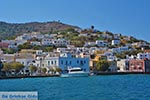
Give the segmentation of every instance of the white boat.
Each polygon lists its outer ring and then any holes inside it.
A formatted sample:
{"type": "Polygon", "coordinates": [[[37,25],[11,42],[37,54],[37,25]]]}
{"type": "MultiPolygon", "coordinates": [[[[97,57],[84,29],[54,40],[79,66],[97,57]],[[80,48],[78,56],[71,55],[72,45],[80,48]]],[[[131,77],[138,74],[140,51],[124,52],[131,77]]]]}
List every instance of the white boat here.
{"type": "Polygon", "coordinates": [[[80,67],[72,67],[74,68],[70,68],[69,67],[68,72],[69,73],[61,74],[61,77],[85,77],[89,76],[89,72],[87,72],[83,71],[80,67]]]}

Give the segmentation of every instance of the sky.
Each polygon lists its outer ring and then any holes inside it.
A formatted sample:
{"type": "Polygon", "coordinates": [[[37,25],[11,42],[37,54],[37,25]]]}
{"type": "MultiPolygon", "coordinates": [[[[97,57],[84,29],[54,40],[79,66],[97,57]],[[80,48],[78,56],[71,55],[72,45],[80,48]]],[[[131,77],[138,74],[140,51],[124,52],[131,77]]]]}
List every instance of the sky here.
{"type": "Polygon", "coordinates": [[[2,21],[10,23],[17,23],[36,22],[34,21],[40,22],[55,21],[59,20],[64,23],[73,25],[78,26],[82,28],[90,28],[93,24],[96,30],[97,29],[101,31],[109,31],[113,33],[120,33],[124,35],[133,36],[139,39],[142,39],[150,42],[150,0],[0,0],[0,21],[2,21]]]}

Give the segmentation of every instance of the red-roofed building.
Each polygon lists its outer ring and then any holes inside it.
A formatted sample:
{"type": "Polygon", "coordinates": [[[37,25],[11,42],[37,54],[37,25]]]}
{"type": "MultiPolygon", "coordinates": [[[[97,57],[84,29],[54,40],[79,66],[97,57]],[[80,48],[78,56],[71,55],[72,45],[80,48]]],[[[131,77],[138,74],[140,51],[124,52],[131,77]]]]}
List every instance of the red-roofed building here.
{"type": "Polygon", "coordinates": [[[3,48],[8,48],[9,44],[8,43],[0,42],[0,47],[3,48]]]}

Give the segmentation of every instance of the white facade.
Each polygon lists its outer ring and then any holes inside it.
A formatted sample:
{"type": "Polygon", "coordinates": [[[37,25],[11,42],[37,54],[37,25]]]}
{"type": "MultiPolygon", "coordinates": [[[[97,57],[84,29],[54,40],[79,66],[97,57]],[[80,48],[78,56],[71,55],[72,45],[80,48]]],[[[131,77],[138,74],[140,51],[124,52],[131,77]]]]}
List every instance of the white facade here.
{"type": "Polygon", "coordinates": [[[107,61],[113,61],[117,58],[115,56],[107,56],[107,61]]]}
{"type": "Polygon", "coordinates": [[[124,46],[126,47],[113,48],[111,50],[112,52],[116,53],[125,52],[123,51],[128,51],[129,50],[128,47],[124,46]]]}
{"type": "Polygon", "coordinates": [[[114,39],[119,39],[120,38],[120,34],[114,34],[114,39]]]}
{"type": "Polygon", "coordinates": [[[88,36],[88,33],[84,33],[86,34],[80,34],[77,36],[88,36]]]}
{"type": "Polygon", "coordinates": [[[49,67],[59,67],[59,57],[46,57],[45,61],[46,63],[46,65],[44,66],[49,67]]]}
{"type": "Polygon", "coordinates": [[[57,47],[56,52],[62,53],[68,51],[67,48],[58,48],[57,47]]]}
{"type": "Polygon", "coordinates": [[[3,40],[0,42],[11,44],[15,44],[15,40],[3,40]]]}
{"type": "Polygon", "coordinates": [[[112,52],[105,52],[104,55],[105,56],[107,57],[107,61],[114,61],[116,58],[113,54],[112,52]]]}
{"type": "Polygon", "coordinates": [[[27,67],[31,64],[34,59],[32,58],[18,58],[17,57],[16,62],[20,62],[22,64],[26,67],[27,67]]]}
{"type": "Polygon", "coordinates": [[[128,51],[130,49],[126,46],[124,47],[119,47],[119,51],[121,52],[128,51]]]}
{"type": "Polygon", "coordinates": [[[15,40],[15,42],[17,46],[20,45],[21,45],[27,42],[27,40],[15,40]]]}
{"type": "Polygon", "coordinates": [[[45,39],[42,39],[42,43],[40,44],[48,46],[54,45],[52,43],[52,39],[47,38],[43,38],[45,39]]]}
{"type": "Polygon", "coordinates": [[[2,40],[2,43],[8,43],[9,44],[8,48],[15,48],[19,45],[23,44],[27,42],[27,40],[2,40]]]}
{"type": "Polygon", "coordinates": [[[22,34],[24,35],[16,36],[18,37],[14,40],[30,40],[32,38],[30,34],[22,34]]]}
{"type": "Polygon", "coordinates": [[[41,50],[36,50],[36,55],[42,55],[43,53],[43,51],[41,50]]]}
{"type": "Polygon", "coordinates": [[[137,55],[137,59],[144,59],[145,58],[150,59],[150,53],[146,52],[148,53],[138,53],[137,55]]]}
{"type": "Polygon", "coordinates": [[[32,33],[31,36],[32,38],[43,39],[44,37],[44,35],[40,34],[32,33]]]}
{"type": "Polygon", "coordinates": [[[31,41],[30,44],[33,45],[41,45],[41,43],[37,41],[31,41]]]}
{"type": "Polygon", "coordinates": [[[107,46],[107,43],[103,41],[99,40],[96,40],[96,45],[99,46],[107,46]]]}
{"type": "Polygon", "coordinates": [[[65,46],[70,45],[70,42],[64,39],[53,39],[52,42],[53,45],[56,46],[65,46]]]}
{"type": "Polygon", "coordinates": [[[17,45],[11,44],[7,46],[9,47],[7,48],[17,48],[17,45]]]}
{"type": "Polygon", "coordinates": [[[86,42],[84,46],[93,46],[97,44],[94,42],[86,42]]]}
{"type": "Polygon", "coordinates": [[[64,39],[53,39],[46,38],[42,39],[42,45],[48,45],[61,46],[65,46],[70,45],[70,42],[64,39]]]}
{"type": "Polygon", "coordinates": [[[109,39],[112,39],[112,36],[107,34],[100,34],[100,38],[101,37],[109,39]]]}
{"type": "Polygon", "coordinates": [[[3,52],[0,48],[0,55],[4,53],[3,52]]]}
{"type": "Polygon", "coordinates": [[[117,61],[117,67],[120,69],[117,71],[122,72],[126,72],[128,69],[128,61],[126,60],[119,60],[121,61],[117,61]]]}
{"type": "Polygon", "coordinates": [[[112,40],[112,45],[119,45],[120,44],[120,40],[118,39],[114,40],[112,40]]]}

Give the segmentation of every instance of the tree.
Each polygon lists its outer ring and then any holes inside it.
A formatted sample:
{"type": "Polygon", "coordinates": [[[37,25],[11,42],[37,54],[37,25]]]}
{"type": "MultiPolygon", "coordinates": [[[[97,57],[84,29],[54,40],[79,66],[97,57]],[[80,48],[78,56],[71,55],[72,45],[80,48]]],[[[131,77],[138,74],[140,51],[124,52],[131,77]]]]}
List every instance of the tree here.
{"type": "Polygon", "coordinates": [[[52,47],[46,47],[42,49],[44,50],[42,51],[47,52],[52,52],[54,48],[52,47]]]}
{"type": "Polygon", "coordinates": [[[96,64],[96,70],[99,71],[107,71],[109,67],[109,62],[105,60],[99,60],[96,64]]]}
{"type": "Polygon", "coordinates": [[[13,70],[16,70],[14,71],[18,72],[25,67],[24,66],[24,65],[18,62],[11,62],[9,63],[4,63],[3,71],[4,70],[6,72],[13,70]]]}
{"type": "Polygon", "coordinates": [[[29,68],[31,72],[31,74],[35,73],[37,71],[37,67],[33,65],[30,65],[29,68]]]}
{"type": "Polygon", "coordinates": [[[56,72],[61,73],[62,71],[62,69],[58,67],[55,68],[56,72]]]}
{"type": "Polygon", "coordinates": [[[13,69],[15,69],[16,72],[18,72],[25,67],[24,66],[24,65],[19,62],[12,62],[11,65],[13,69]]]}
{"type": "Polygon", "coordinates": [[[42,72],[45,73],[47,72],[47,69],[46,68],[42,68],[42,72]]]}
{"type": "Polygon", "coordinates": [[[52,75],[53,73],[54,75],[55,71],[53,67],[50,67],[49,71],[50,71],[52,75]]]}
{"type": "Polygon", "coordinates": [[[10,64],[8,63],[4,63],[3,71],[8,72],[11,68],[10,64]]]}
{"type": "Polygon", "coordinates": [[[31,42],[27,42],[22,45],[19,45],[18,48],[19,50],[24,49],[31,49],[33,46],[29,43],[31,42]]]}
{"type": "Polygon", "coordinates": [[[2,48],[2,49],[5,55],[6,54],[11,54],[15,53],[15,49],[9,48],[2,48]]]}
{"type": "Polygon", "coordinates": [[[0,61],[0,72],[3,67],[3,64],[1,60],[0,61]]]}

